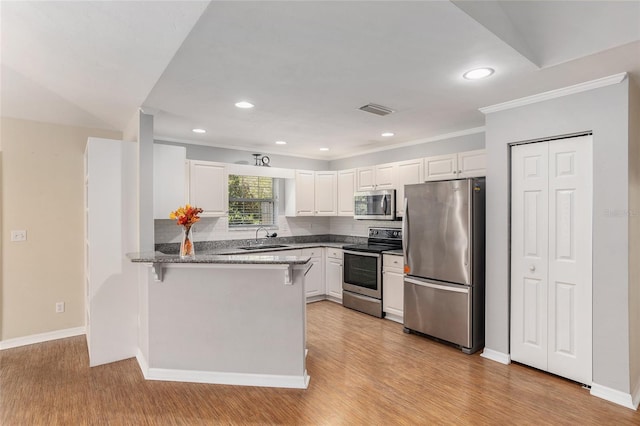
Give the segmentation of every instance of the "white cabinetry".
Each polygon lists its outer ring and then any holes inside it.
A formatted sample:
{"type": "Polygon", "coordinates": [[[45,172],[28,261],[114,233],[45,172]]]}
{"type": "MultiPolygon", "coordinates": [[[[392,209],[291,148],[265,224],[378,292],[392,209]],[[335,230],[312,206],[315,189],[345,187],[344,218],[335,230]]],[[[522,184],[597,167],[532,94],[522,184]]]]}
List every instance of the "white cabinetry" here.
{"type": "Polygon", "coordinates": [[[296,170],[294,178],[286,180],[285,192],[286,202],[285,212],[286,216],[313,216],[315,211],[315,171],[296,170]]]}
{"type": "Polygon", "coordinates": [[[314,248],[301,249],[301,256],[311,258],[310,263],[312,264],[311,268],[305,277],[305,288],[307,301],[311,301],[320,300],[324,298],[325,291],[324,270],[322,247],[318,247],[314,248]]]}
{"type": "Polygon", "coordinates": [[[486,150],[479,150],[458,153],[458,176],[462,178],[479,177],[486,176],[486,150]]]}
{"type": "Polygon", "coordinates": [[[191,160],[189,163],[189,204],[203,209],[201,216],[206,217],[213,217],[226,216],[228,209],[228,188],[226,168],[226,164],[212,162],[191,160]]]}
{"type": "Polygon", "coordinates": [[[365,191],[389,189],[393,189],[395,185],[395,163],[390,163],[388,164],[384,164],[356,169],[357,171],[357,191],[365,191]]]}
{"type": "Polygon", "coordinates": [[[286,216],[336,216],[338,212],[337,202],[338,198],[337,191],[337,171],[318,171],[296,170],[294,179],[287,179],[285,185],[285,212],[286,216]]]}
{"type": "Polygon", "coordinates": [[[404,185],[423,183],[424,179],[424,168],[422,159],[417,160],[412,160],[395,163],[396,189],[396,215],[402,217],[404,212],[404,185]]]}
{"type": "Polygon", "coordinates": [[[396,179],[395,181],[396,163],[390,163],[388,164],[383,164],[375,166],[375,190],[391,189],[395,189],[396,179]]]}
{"type": "Polygon", "coordinates": [[[315,173],[315,215],[320,216],[334,216],[338,215],[337,202],[338,197],[337,192],[337,171],[319,171],[315,173]]]}
{"type": "Polygon", "coordinates": [[[440,180],[486,176],[486,150],[475,150],[458,153],[428,157],[424,158],[424,165],[425,181],[440,180]]]}
{"type": "Polygon", "coordinates": [[[398,255],[384,254],[383,257],[383,310],[385,313],[385,318],[402,323],[403,321],[404,282],[403,269],[404,268],[403,257],[398,255]]]}
{"type": "Polygon", "coordinates": [[[338,216],[354,216],[354,193],[356,189],[356,169],[346,170],[338,171],[337,178],[337,187],[338,199],[337,203],[338,207],[338,216]]]}
{"type": "Polygon", "coordinates": [[[325,262],[326,292],[329,300],[341,301],[342,299],[343,263],[343,256],[342,249],[336,248],[327,248],[325,262]]]}
{"type": "Polygon", "coordinates": [[[85,152],[85,225],[86,337],[88,346],[90,367],[133,357],[137,352],[138,308],[138,267],[127,259],[126,253],[138,251],[137,203],[136,176],[137,144],[113,140],[89,138],[85,152]]]}
{"type": "Polygon", "coordinates": [[[186,160],[186,148],[178,146],[154,144],[153,179],[153,185],[154,219],[168,219],[171,212],[186,202],[187,177],[186,160]]]}

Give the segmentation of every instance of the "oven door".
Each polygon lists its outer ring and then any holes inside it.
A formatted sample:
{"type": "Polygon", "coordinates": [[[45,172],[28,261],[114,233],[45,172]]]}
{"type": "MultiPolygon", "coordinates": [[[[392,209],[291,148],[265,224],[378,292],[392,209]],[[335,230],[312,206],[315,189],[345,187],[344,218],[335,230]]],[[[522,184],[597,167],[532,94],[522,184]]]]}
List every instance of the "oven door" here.
{"type": "Polygon", "coordinates": [[[343,290],[379,299],[382,299],[381,276],[381,254],[377,253],[358,252],[343,250],[343,290]]]}

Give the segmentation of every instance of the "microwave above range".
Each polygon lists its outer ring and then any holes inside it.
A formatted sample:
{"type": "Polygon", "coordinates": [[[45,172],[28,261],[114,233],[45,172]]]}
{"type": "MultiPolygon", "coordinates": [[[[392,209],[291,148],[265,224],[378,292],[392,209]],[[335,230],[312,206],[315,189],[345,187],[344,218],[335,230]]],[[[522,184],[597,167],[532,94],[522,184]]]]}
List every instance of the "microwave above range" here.
{"type": "Polygon", "coordinates": [[[354,219],[377,220],[395,220],[396,204],[396,192],[393,188],[389,190],[379,190],[360,192],[354,193],[354,219]]]}

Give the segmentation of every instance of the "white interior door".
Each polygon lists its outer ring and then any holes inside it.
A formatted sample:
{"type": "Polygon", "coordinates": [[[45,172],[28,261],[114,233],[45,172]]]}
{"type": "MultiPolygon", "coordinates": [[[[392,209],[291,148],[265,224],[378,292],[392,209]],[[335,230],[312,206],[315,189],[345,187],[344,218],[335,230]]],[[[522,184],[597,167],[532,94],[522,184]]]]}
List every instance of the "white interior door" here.
{"type": "Polygon", "coordinates": [[[512,155],[511,256],[511,359],[547,371],[547,340],[548,236],[549,232],[548,213],[548,143],[538,143],[512,147],[512,155]]]}
{"type": "Polygon", "coordinates": [[[511,359],[590,385],[592,379],[592,201],[592,157],[591,136],[551,141],[512,147],[512,219],[511,290],[511,359]]]}
{"type": "Polygon", "coordinates": [[[592,378],[592,196],[592,167],[591,136],[566,139],[549,143],[549,236],[549,329],[549,348],[548,371],[585,384],[591,384],[592,378]]]}

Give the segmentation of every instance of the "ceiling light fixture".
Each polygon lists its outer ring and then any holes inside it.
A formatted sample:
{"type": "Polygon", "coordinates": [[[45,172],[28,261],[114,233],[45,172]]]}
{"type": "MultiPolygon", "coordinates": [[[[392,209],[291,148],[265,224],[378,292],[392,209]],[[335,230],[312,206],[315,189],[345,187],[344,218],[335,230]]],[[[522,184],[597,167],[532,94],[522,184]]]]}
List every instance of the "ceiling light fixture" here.
{"type": "Polygon", "coordinates": [[[274,143],[276,144],[281,145],[285,145],[288,143],[285,141],[279,140],[274,143]]]}
{"type": "Polygon", "coordinates": [[[321,151],[329,151],[329,148],[324,147],[322,148],[318,149],[321,151]]]}
{"type": "Polygon", "coordinates": [[[255,107],[253,106],[255,105],[251,103],[246,101],[242,101],[235,103],[235,105],[236,107],[246,109],[255,107]]]}
{"type": "Polygon", "coordinates": [[[390,137],[396,135],[392,132],[385,132],[380,135],[383,137],[390,137]]]}
{"type": "Polygon", "coordinates": [[[196,128],[192,129],[192,132],[202,134],[206,133],[206,130],[204,129],[199,128],[196,128]]]}
{"type": "Polygon", "coordinates": [[[471,70],[464,73],[463,76],[466,79],[471,80],[475,80],[485,78],[491,75],[495,72],[494,69],[490,68],[480,68],[472,70],[471,70]]]}

